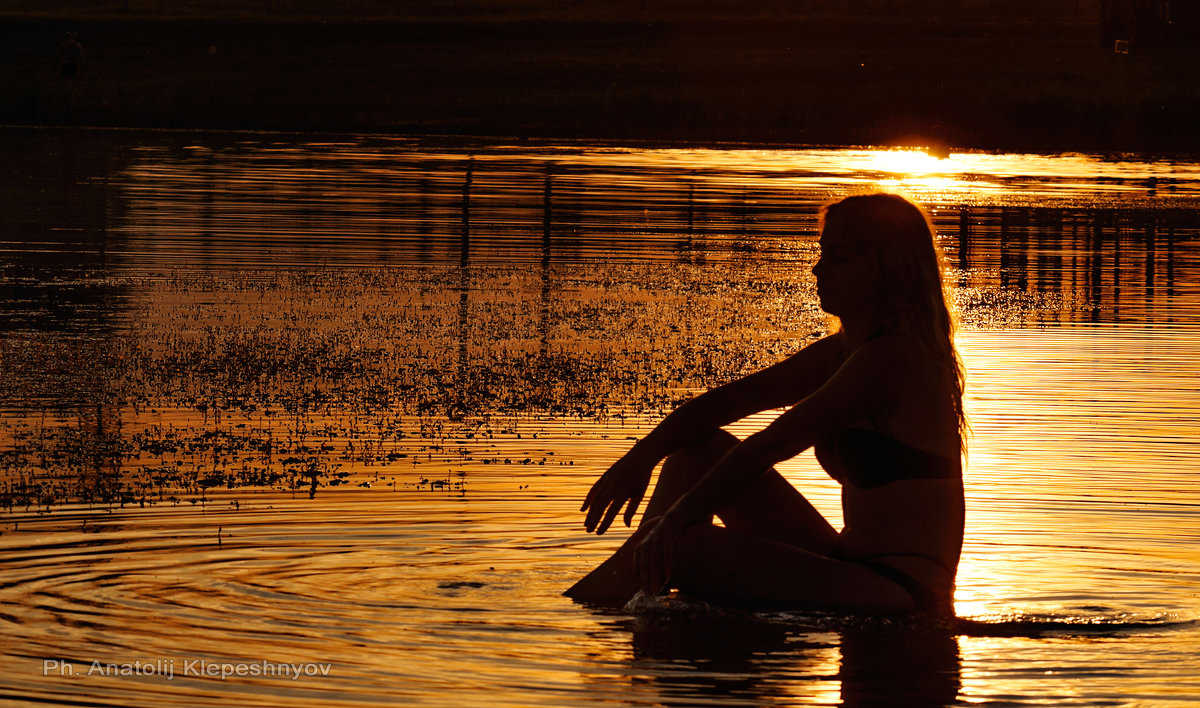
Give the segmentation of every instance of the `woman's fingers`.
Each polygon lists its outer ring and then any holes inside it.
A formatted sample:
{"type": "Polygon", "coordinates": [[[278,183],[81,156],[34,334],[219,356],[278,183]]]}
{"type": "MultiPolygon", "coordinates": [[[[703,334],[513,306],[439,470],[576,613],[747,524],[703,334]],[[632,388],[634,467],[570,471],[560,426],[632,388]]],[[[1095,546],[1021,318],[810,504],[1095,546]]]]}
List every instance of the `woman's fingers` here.
{"type": "Polygon", "coordinates": [[[598,490],[601,488],[605,481],[603,476],[595,482],[589,490],[580,509],[580,512],[587,511],[590,506],[592,506],[598,495],[598,490]]]}
{"type": "Polygon", "coordinates": [[[580,509],[581,512],[593,508],[606,506],[606,502],[611,499],[614,495],[610,490],[613,484],[614,473],[611,467],[595,482],[589,490],[580,509]]]}
{"type": "Polygon", "coordinates": [[[636,548],[635,558],[639,577],[643,589],[650,594],[657,594],[666,584],[669,578],[669,571],[672,566],[674,553],[673,544],[664,537],[662,533],[652,530],[636,548]]]}
{"type": "Polygon", "coordinates": [[[655,569],[657,564],[655,559],[656,549],[653,545],[649,545],[645,550],[645,552],[640,571],[640,577],[643,588],[648,594],[655,595],[658,591],[658,584],[656,581],[655,569]]]}
{"type": "Polygon", "coordinates": [[[607,505],[606,503],[600,502],[591,506],[585,518],[585,529],[589,534],[595,529],[607,505]]]}
{"type": "Polygon", "coordinates": [[[640,492],[630,497],[626,509],[624,516],[624,522],[627,527],[631,525],[632,521],[645,494],[645,487],[640,492]]]}
{"type": "Polygon", "coordinates": [[[650,473],[641,474],[638,468],[617,464],[604,473],[588,492],[580,509],[581,512],[586,512],[585,527],[590,534],[593,530],[602,535],[611,525],[622,509],[628,503],[624,517],[625,526],[630,526],[647,489],[650,473]]]}
{"type": "Polygon", "coordinates": [[[614,500],[610,505],[597,531],[597,534],[603,534],[610,526],[620,511],[621,508],[627,499],[626,497],[621,497],[614,500]]]}
{"type": "Polygon", "coordinates": [[[642,584],[646,591],[652,595],[658,594],[663,584],[662,573],[663,575],[661,558],[662,548],[660,544],[655,543],[647,551],[642,574],[642,584]]]}
{"type": "Polygon", "coordinates": [[[611,476],[606,473],[591,487],[580,510],[588,512],[586,517],[585,526],[589,532],[595,527],[598,520],[614,496],[610,491],[611,483],[611,476]]]}
{"type": "Polygon", "coordinates": [[[660,561],[658,580],[657,579],[655,591],[657,593],[666,585],[670,578],[670,572],[673,567],[674,549],[674,544],[663,545],[660,561]]]}
{"type": "Polygon", "coordinates": [[[649,535],[647,538],[642,540],[635,548],[635,565],[638,578],[641,583],[642,589],[649,592],[649,583],[647,582],[649,561],[650,547],[648,543],[649,535]]]}
{"type": "Polygon", "coordinates": [[[614,483],[611,473],[606,473],[593,486],[586,497],[581,510],[587,512],[585,519],[585,528],[589,533],[594,530],[601,535],[606,531],[625,504],[632,496],[629,490],[620,488],[628,485],[614,483]]]}
{"type": "Polygon", "coordinates": [[[620,496],[614,497],[606,495],[596,499],[588,511],[585,521],[585,530],[590,533],[595,531],[602,534],[608,527],[626,499],[620,496]]]}

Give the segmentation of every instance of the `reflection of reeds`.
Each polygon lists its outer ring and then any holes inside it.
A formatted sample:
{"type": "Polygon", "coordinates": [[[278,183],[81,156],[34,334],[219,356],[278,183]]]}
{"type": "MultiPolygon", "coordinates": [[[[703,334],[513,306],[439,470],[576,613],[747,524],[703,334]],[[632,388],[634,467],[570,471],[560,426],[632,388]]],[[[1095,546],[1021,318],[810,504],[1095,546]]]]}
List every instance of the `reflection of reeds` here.
{"type": "MultiPolygon", "coordinates": [[[[0,439],[12,442],[5,453],[0,503],[21,507],[78,502],[101,504],[205,503],[215,489],[269,488],[313,495],[322,487],[410,484],[418,488],[465,494],[468,465],[544,466],[571,462],[532,448],[537,432],[523,438],[515,422],[532,414],[591,421],[662,413],[695,390],[781,356],[797,346],[789,337],[763,342],[766,327],[779,331],[782,311],[796,312],[789,300],[760,298],[783,286],[777,275],[741,273],[739,289],[726,286],[746,264],[708,263],[709,275],[678,273],[675,266],[564,266],[546,275],[541,266],[473,267],[466,291],[455,268],[356,269],[192,276],[184,272],[144,283],[142,302],[122,332],[105,345],[110,355],[79,359],[69,338],[40,337],[4,341],[5,348],[37,347],[40,360],[82,362],[82,367],[48,367],[65,377],[96,382],[75,394],[105,401],[85,418],[67,412],[39,421],[12,415],[0,417],[0,439]],[[630,268],[641,268],[645,277],[620,286],[630,268]],[[461,327],[464,306],[470,332],[461,327]],[[496,447],[505,440],[525,446],[496,447]]],[[[7,385],[14,397],[55,409],[54,381],[28,370],[7,385]]]]}
{"type": "MultiPolygon", "coordinates": [[[[0,505],[26,507],[78,502],[101,504],[205,503],[225,489],[267,488],[311,495],[326,487],[407,487],[465,494],[466,473],[487,466],[547,466],[572,464],[521,422],[540,416],[560,421],[641,421],[659,416],[695,391],[780,359],[823,330],[824,321],[810,292],[811,241],[759,233],[735,237],[713,236],[689,251],[653,239],[632,257],[610,263],[570,255],[500,266],[491,262],[382,268],[332,267],[300,269],[180,271],[122,278],[119,286],[89,274],[98,291],[121,292],[122,306],[103,330],[26,330],[0,339],[0,505]]],[[[954,297],[967,327],[1046,321],[1115,321],[1131,316],[1145,320],[1183,292],[1175,280],[1192,269],[1194,220],[1190,209],[1108,211],[1078,208],[980,207],[936,214],[951,259],[956,264],[954,297]]]]}

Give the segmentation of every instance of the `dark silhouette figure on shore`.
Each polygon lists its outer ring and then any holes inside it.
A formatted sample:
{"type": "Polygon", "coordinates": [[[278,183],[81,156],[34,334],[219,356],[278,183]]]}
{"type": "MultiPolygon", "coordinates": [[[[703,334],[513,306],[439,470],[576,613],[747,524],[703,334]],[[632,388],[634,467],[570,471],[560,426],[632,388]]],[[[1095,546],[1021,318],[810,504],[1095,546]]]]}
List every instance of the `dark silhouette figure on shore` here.
{"type": "Polygon", "coordinates": [[[857,612],[924,611],[949,615],[965,525],[961,458],[964,424],[962,404],[963,370],[952,341],[953,326],[943,293],[940,259],[926,212],[898,195],[872,194],[847,198],[823,208],[819,260],[813,268],[822,309],[837,318],[841,328],[778,364],[709,391],[683,404],[609,468],[591,488],[584,503],[586,530],[603,533],[625,506],[624,521],[629,526],[646,492],[655,465],[666,458],[638,529],[612,557],[569,589],[567,596],[598,605],[622,606],[638,592],[656,594],[671,589],[709,601],[755,607],[796,607],[857,612]],[[839,532],[772,466],[812,447],[825,470],[842,484],[844,528],[839,532]],[[764,430],[741,441],[720,427],[758,412],[791,406],[764,430]]]}
{"type": "Polygon", "coordinates": [[[84,55],[83,48],[74,33],[68,32],[63,41],[59,44],[57,58],[60,77],[74,79],[80,77],[84,55]]]}

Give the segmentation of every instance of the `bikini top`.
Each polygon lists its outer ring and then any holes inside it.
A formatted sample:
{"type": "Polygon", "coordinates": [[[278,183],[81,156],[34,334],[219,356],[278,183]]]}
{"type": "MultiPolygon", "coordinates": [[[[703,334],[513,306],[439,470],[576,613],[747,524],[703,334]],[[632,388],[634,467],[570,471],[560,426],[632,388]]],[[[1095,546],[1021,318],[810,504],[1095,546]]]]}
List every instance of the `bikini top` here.
{"type": "Polygon", "coordinates": [[[853,427],[838,432],[815,445],[814,452],[821,465],[831,477],[843,484],[849,483],[864,489],[872,489],[895,481],[911,479],[952,479],[961,476],[961,461],[958,457],[950,458],[912,447],[876,429],[853,427]]]}

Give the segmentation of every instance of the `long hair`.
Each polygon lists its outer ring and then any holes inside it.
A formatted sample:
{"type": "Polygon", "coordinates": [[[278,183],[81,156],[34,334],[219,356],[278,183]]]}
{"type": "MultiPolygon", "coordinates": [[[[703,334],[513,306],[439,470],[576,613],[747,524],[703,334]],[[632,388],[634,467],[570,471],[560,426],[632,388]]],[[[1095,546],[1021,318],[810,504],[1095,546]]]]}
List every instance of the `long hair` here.
{"type": "Polygon", "coordinates": [[[965,379],[964,368],[953,342],[955,323],[946,302],[943,285],[943,261],[931,220],[923,209],[900,195],[884,193],[851,196],[824,206],[820,212],[822,228],[833,221],[853,245],[867,249],[875,255],[877,264],[880,322],[886,330],[905,332],[918,340],[933,358],[951,395],[962,449],[965,449],[968,429],[962,402],[965,379]]]}

